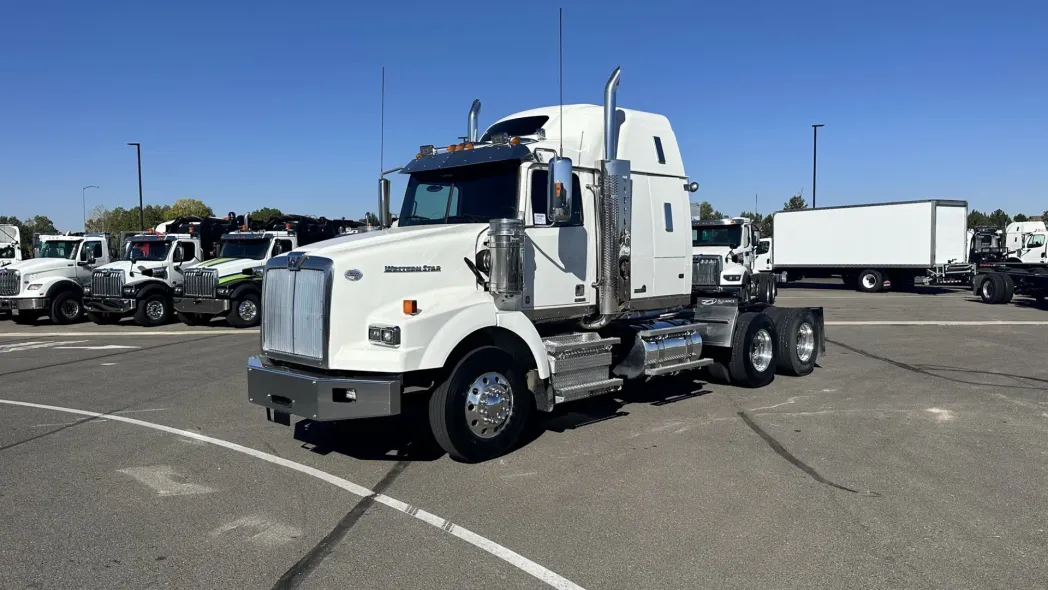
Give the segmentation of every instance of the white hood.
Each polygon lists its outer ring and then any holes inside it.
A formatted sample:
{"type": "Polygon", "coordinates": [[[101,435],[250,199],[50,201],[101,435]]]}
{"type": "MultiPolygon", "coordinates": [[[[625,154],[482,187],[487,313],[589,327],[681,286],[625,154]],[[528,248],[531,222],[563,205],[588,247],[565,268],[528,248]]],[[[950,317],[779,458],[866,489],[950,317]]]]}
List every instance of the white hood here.
{"type": "Polygon", "coordinates": [[[23,276],[33,273],[46,272],[55,272],[75,269],[75,261],[62,258],[32,258],[11,264],[4,268],[19,270],[23,276]]]}
{"type": "Polygon", "coordinates": [[[133,266],[130,260],[124,260],[103,265],[95,268],[94,271],[112,271],[116,270],[123,271],[125,278],[125,284],[131,284],[143,280],[156,280],[152,277],[146,276],[140,272],[140,269],[157,269],[166,268],[168,263],[165,261],[134,261],[134,274],[132,277],[129,272],[133,266]]]}
{"type": "Polygon", "coordinates": [[[692,256],[703,255],[717,255],[723,258],[731,252],[731,248],[727,246],[701,246],[692,248],[692,256]]]}
{"type": "Polygon", "coordinates": [[[219,278],[241,274],[244,269],[251,268],[262,267],[266,264],[267,260],[259,260],[248,258],[219,258],[202,262],[194,265],[189,268],[199,269],[197,268],[216,269],[219,278]]]}

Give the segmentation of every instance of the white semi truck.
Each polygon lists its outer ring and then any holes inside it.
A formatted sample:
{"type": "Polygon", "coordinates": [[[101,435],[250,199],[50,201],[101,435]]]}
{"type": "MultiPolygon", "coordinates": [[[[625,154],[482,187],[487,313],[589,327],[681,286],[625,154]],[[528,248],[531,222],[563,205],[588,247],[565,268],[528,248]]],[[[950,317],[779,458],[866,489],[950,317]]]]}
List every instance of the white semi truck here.
{"type": "Polygon", "coordinates": [[[887,280],[893,289],[909,289],[920,276],[927,282],[967,281],[970,277],[972,268],[968,261],[967,202],[952,200],[925,200],[780,211],[774,215],[774,240],[770,247],[771,268],[759,270],[776,273],[789,279],[840,276],[846,284],[865,292],[881,292],[887,280]]]}
{"type": "Polygon", "coordinates": [[[93,268],[109,263],[108,235],[101,233],[89,233],[78,235],[41,235],[34,238],[38,250],[35,258],[9,264],[0,270],[0,310],[14,312],[13,319],[18,323],[32,324],[45,314],[55,324],[66,324],[78,321],[83,317],[83,288],[90,280],[93,268]]]}
{"type": "Polygon", "coordinates": [[[621,390],[625,381],[710,368],[738,386],[767,386],[777,371],[795,375],[811,373],[824,341],[821,308],[784,309],[743,301],[722,284],[694,288],[689,196],[698,186],[687,178],[673,129],[663,115],[616,108],[617,68],[605,86],[604,105],[568,105],[524,111],[498,121],[481,135],[476,123],[480,101],[470,109],[466,141],[441,148],[427,144],[406,166],[386,172],[379,180],[381,223],[390,227],[389,182],[385,174],[399,171],[409,176],[397,226],[316,243],[268,260],[263,280],[261,354],[247,360],[248,401],[266,407],[268,419],[288,425],[292,415],[320,422],[399,414],[405,395],[428,394],[429,421],[437,442],[454,458],[478,462],[511,450],[533,411],[547,412],[560,404],[621,390]]]}
{"type": "Polygon", "coordinates": [[[88,316],[96,324],[110,324],[129,314],[133,315],[135,323],[142,326],[158,326],[170,321],[173,311],[174,292],[183,282],[183,268],[213,258],[218,241],[222,234],[239,227],[239,220],[231,212],[228,217],[221,219],[206,217],[183,217],[168,223],[166,227],[171,233],[160,234],[156,233],[139,234],[130,238],[125,259],[102,266],[94,270],[89,285],[85,286],[83,302],[88,316]]]}

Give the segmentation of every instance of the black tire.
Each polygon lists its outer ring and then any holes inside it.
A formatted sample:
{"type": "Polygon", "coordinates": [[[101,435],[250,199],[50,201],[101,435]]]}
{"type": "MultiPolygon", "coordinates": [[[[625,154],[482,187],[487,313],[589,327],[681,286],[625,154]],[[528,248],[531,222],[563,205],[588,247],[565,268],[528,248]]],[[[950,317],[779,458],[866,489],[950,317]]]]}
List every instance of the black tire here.
{"type": "Polygon", "coordinates": [[[804,376],[810,374],[816,365],[819,351],[819,328],[814,315],[809,309],[796,308],[784,309],[776,318],[776,362],[779,373],[792,376],[804,376]]]}
{"type": "Polygon", "coordinates": [[[984,303],[991,304],[998,304],[1002,296],[1005,284],[999,273],[989,273],[982,282],[979,288],[979,297],[984,303]]]}
{"type": "Polygon", "coordinates": [[[869,269],[861,271],[857,278],[857,289],[862,292],[871,293],[881,292],[883,285],[883,275],[879,270],[873,269],[869,269]]]}
{"type": "Polygon", "coordinates": [[[120,319],[120,316],[115,314],[102,312],[86,311],[87,318],[94,323],[100,325],[110,325],[118,323],[120,319]]]}
{"type": "Polygon", "coordinates": [[[751,302],[752,288],[751,282],[754,278],[750,275],[744,275],[740,284],[740,287],[737,294],[737,300],[739,305],[747,305],[751,302]]]}
{"type": "Polygon", "coordinates": [[[16,324],[23,325],[35,325],[41,314],[38,312],[34,312],[20,311],[18,314],[13,316],[13,320],[16,324]]]}
{"type": "Polygon", "coordinates": [[[529,420],[533,402],[532,395],[527,388],[524,368],[507,352],[497,347],[485,346],[471,351],[458,361],[443,382],[437,387],[429,401],[429,416],[432,432],[439,445],[454,459],[467,462],[480,462],[500,456],[512,450],[529,420]],[[475,382],[491,372],[503,376],[509,389],[508,399],[512,400],[508,414],[501,423],[490,426],[492,434],[479,434],[474,430],[486,427],[477,419],[468,422],[467,414],[476,415],[480,406],[469,403],[475,382]]]}
{"type": "Polygon", "coordinates": [[[236,297],[231,303],[231,307],[226,317],[228,323],[235,328],[244,328],[253,327],[259,325],[261,316],[261,308],[259,295],[252,290],[236,297]]]}
{"type": "Polygon", "coordinates": [[[49,316],[52,322],[57,325],[65,325],[81,321],[84,315],[84,311],[80,294],[68,291],[60,293],[54,297],[50,307],[50,311],[49,316]]]}
{"type": "Polygon", "coordinates": [[[173,308],[171,299],[165,293],[155,292],[139,300],[134,315],[134,320],[136,324],[146,327],[153,327],[163,325],[169,322],[172,314],[173,308]]]}
{"type": "Polygon", "coordinates": [[[196,326],[207,325],[211,321],[211,316],[205,314],[193,313],[185,313],[176,311],[175,314],[178,319],[183,323],[190,326],[196,326]]]}
{"type": "Polygon", "coordinates": [[[776,364],[775,353],[775,326],[770,316],[763,313],[747,312],[739,315],[732,338],[731,354],[727,367],[732,384],[744,387],[758,388],[770,384],[774,378],[776,364]],[[763,351],[761,357],[763,368],[755,364],[751,354],[755,346],[761,346],[763,351]]]}
{"type": "Polygon", "coordinates": [[[1003,289],[999,303],[1004,304],[1010,303],[1013,299],[1015,288],[1014,282],[1011,276],[1006,274],[1001,274],[1003,285],[1003,289]]]}

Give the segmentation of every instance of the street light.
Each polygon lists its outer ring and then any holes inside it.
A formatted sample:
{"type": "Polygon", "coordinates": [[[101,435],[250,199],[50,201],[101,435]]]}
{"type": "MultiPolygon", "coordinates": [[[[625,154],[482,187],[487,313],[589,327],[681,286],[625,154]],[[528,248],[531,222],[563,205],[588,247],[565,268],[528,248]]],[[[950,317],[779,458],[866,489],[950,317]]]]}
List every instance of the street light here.
{"type": "Polygon", "coordinates": [[[812,199],[812,208],[816,208],[816,180],[817,158],[817,132],[819,127],[824,127],[824,124],[812,124],[813,132],[813,176],[812,199]]]}
{"type": "Polygon", "coordinates": [[[86,234],[87,231],[86,226],[86,198],[85,194],[87,189],[92,188],[101,188],[95,185],[90,185],[82,188],[82,194],[83,216],[83,230],[86,234]]]}
{"type": "Polygon", "coordinates": [[[127,145],[136,147],[138,163],[138,176],[139,192],[140,214],[140,231],[144,233],[145,229],[144,214],[142,187],[141,155],[141,144],[136,142],[129,142],[127,145]]]}

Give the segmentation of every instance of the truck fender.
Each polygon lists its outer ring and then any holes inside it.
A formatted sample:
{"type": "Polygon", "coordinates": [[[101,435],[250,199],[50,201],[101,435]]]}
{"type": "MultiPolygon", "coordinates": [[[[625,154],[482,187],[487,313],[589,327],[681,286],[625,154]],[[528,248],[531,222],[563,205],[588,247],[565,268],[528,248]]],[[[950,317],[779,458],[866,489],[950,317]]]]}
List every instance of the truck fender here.
{"type": "Polygon", "coordinates": [[[246,278],[238,282],[240,283],[230,292],[229,298],[231,301],[236,299],[247,292],[253,292],[261,296],[261,282],[253,279],[246,278]]]}
{"type": "Polygon", "coordinates": [[[60,278],[51,285],[46,291],[45,297],[52,300],[60,293],[66,291],[71,291],[76,292],[78,296],[82,294],[82,287],[79,282],[66,278],[60,278]]]}
{"type": "Polygon", "coordinates": [[[158,281],[150,281],[149,283],[139,289],[137,292],[136,298],[140,299],[152,295],[153,293],[160,292],[165,294],[170,297],[172,293],[170,287],[165,283],[158,281]]]}
{"type": "Polygon", "coordinates": [[[501,329],[519,338],[533,356],[540,379],[549,378],[549,369],[544,345],[533,324],[521,312],[505,313],[498,313],[490,301],[483,304],[470,306],[461,310],[444,323],[427,347],[422,357],[420,366],[430,368],[443,367],[457,347],[468,339],[492,329],[501,329]]]}

